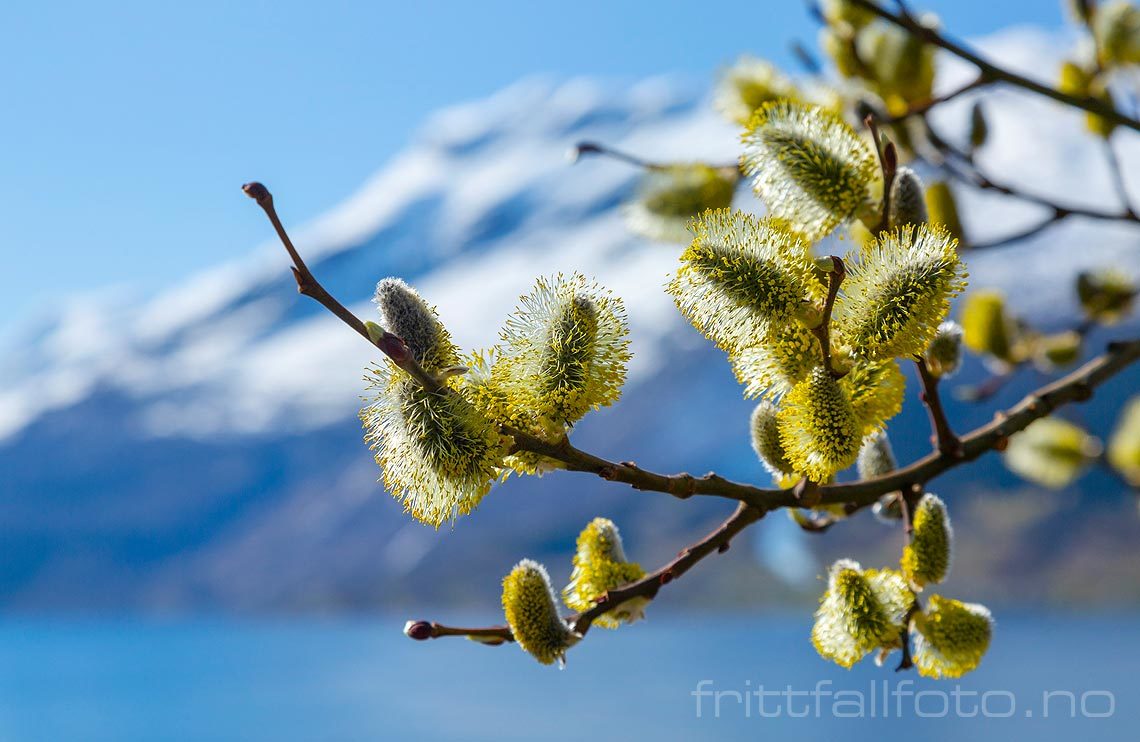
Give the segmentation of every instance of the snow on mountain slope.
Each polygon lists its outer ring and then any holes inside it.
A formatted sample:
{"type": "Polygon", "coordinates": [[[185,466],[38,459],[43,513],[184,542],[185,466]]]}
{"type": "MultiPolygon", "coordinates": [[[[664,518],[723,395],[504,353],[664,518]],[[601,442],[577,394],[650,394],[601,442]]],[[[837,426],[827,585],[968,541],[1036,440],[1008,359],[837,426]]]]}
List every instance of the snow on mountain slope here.
{"type": "MultiPolygon", "coordinates": [[[[486,603],[504,569],[520,556],[564,555],[578,527],[598,512],[630,518],[627,539],[643,545],[646,562],[665,556],[691,535],[692,527],[720,514],[723,503],[678,503],[604,488],[592,480],[558,475],[503,486],[452,532],[433,532],[408,522],[380,487],[355,421],[363,369],[375,354],[316,304],[297,295],[281,248],[268,243],[251,256],[218,268],[147,301],[91,299],[63,308],[53,322],[28,330],[0,363],[0,518],[12,556],[0,571],[0,605],[31,608],[350,607],[425,601],[486,603]],[[450,568],[458,560],[479,584],[450,568]]],[[[411,145],[341,206],[309,225],[290,227],[311,267],[328,289],[365,318],[375,316],[369,300],[376,279],[399,274],[435,303],[457,342],[470,349],[494,343],[499,325],[536,276],[575,271],[594,276],[626,300],[635,356],[622,403],[586,420],[575,433],[584,446],[670,470],[714,467],[731,476],[760,479],[745,436],[748,409],[724,362],[679,316],[662,288],[679,248],[637,241],[624,230],[618,206],[631,192],[636,174],[623,164],[591,159],[570,167],[564,154],[575,141],[592,138],[659,159],[733,160],[737,135],[699,97],[671,81],[653,80],[629,87],[581,81],[526,81],[482,101],[444,110],[425,125],[411,145]]],[[[1114,199],[1105,163],[1077,117],[1022,94],[1001,92],[989,108],[993,132],[983,160],[991,171],[1040,191],[1101,205],[1114,199]]],[[[974,286],[1003,286],[1018,309],[1061,323],[1074,312],[1070,286],[1075,270],[1111,264],[1136,269],[1140,247],[1136,231],[1073,220],[1062,228],[1014,248],[969,257],[974,286]]],[[[1019,30],[985,41],[988,52],[1034,74],[1050,76],[1039,60],[1056,58],[1056,39],[1019,30]]],[[[964,197],[977,236],[1011,232],[1036,217],[997,198],[964,197]]],[[[903,457],[920,453],[926,435],[921,411],[910,403],[898,423],[903,457]]],[[[800,544],[782,523],[766,524],[764,554],[804,553],[770,544],[800,544]]],[[[959,128],[970,104],[964,99],[938,113],[945,130],[959,128]]],[[[756,584],[769,585],[744,554],[733,563],[756,584]]],[[[967,71],[948,64],[945,87],[966,79],[967,71]]],[[[983,421],[985,410],[961,409],[962,425],[983,421]]],[[[289,193],[276,193],[278,208],[289,225],[289,193]]],[[[1127,164],[1140,164],[1140,149],[1128,142],[1127,164]]]]}

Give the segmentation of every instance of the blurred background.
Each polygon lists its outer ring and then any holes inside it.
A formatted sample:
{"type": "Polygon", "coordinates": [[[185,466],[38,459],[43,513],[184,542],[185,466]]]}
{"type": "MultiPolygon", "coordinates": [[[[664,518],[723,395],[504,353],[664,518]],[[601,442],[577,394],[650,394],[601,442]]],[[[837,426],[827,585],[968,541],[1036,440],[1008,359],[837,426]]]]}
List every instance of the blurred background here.
{"type": "MultiPolygon", "coordinates": [[[[746,435],[750,409],[725,359],[681,318],[661,288],[681,249],[635,237],[625,226],[622,206],[635,196],[639,171],[601,158],[570,164],[565,154],[578,140],[597,140],[658,160],[735,161],[738,131],[709,105],[715,75],[745,51],[798,73],[791,41],[814,48],[819,26],[800,3],[324,3],[43,3],[6,8],[0,34],[5,115],[0,118],[0,230],[7,267],[0,338],[0,739],[520,739],[639,733],[665,740],[780,735],[863,738],[904,727],[932,735],[1006,735],[1029,726],[1041,740],[1122,733],[1139,721],[1133,668],[1140,657],[1140,524],[1133,495],[1109,472],[1095,468],[1065,489],[1051,492],[1013,476],[994,454],[934,482],[954,516],[959,549],[946,593],[990,605],[999,622],[991,655],[961,687],[1010,690],[1028,705],[1046,690],[1110,690],[1117,703],[1110,719],[952,719],[932,731],[916,714],[888,720],[697,718],[691,692],[697,683],[858,687],[896,675],[867,666],[848,673],[818,659],[807,638],[826,565],[841,555],[875,566],[896,561],[903,536],[864,513],[823,535],[807,534],[776,512],[652,604],[648,621],[615,633],[598,631],[572,652],[565,672],[538,666],[515,647],[483,648],[459,640],[414,644],[399,632],[406,618],[480,624],[500,623],[499,580],[521,556],[536,558],[564,585],[577,531],[596,514],[616,520],[632,558],[655,567],[732,511],[724,501],[679,501],[561,472],[497,486],[474,514],[438,531],[414,523],[384,491],[356,420],[370,348],[295,289],[286,258],[260,212],[239,190],[248,179],[265,181],[308,264],[330,291],[366,318],[376,280],[396,274],[419,288],[464,348],[485,347],[536,276],[575,271],[595,276],[627,302],[635,357],[621,402],[586,418],[573,432],[580,448],[657,470],[707,472],[768,484],[746,435]]],[[[1002,289],[1012,310],[1047,330],[1080,321],[1074,282],[1079,271],[1109,267],[1140,275],[1140,229],[1073,219],[1015,246],[967,255],[972,287],[1002,289]]],[[[1011,90],[986,93],[991,133],[983,157],[989,171],[1069,203],[1117,204],[1105,158],[1079,115],[1011,90]]],[[[1055,1],[927,0],[946,28],[1009,67],[1050,83],[1079,36],[1055,1]]],[[[970,234],[1005,235],[1041,217],[1036,208],[963,190],[958,196],[970,234]]],[[[1130,369],[1065,416],[1104,438],[1123,403],[1140,388],[1140,369],[1130,369]]],[[[950,418],[960,431],[982,424],[1051,375],[1027,368],[983,404],[948,400],[950,418]]],[[[908,368],[908,402],[889,428],[900,461],[928,452],[928,425],[908,368]]],[[[936,111],[943,130],[964,132],[968,96],[936,111]]],[[[968,81],[969,70],[940,57],[938,91],[968,81]]],[[[1091,333],[1089,354],[1114,337],[1136,336],[1136,321],[1091,333]]],[[[1114,138],[1127,173],[1140,165],[1136,136],[1114,138]]],[[[973,357],[951,386],[979,383],[990,372],[973,357]]]]}

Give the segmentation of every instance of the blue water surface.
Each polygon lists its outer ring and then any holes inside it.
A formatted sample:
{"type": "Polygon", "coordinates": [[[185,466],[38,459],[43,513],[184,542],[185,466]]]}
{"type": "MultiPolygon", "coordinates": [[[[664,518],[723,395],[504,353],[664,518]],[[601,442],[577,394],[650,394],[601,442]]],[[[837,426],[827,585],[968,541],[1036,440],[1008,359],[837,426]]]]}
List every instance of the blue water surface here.
{"type": "Polygon", "coordinates": [[[402,637],[400,619],[253,622],[0,622],[0,740],[391,740],[732,739],[882,739],[885,733],[921,733],[924,740],[1032,738],[1036,740],[1135,739],[1140,723],[1137,670],[1140,665],[1140,624],[1135,617],[1000,617],[993,647],[980,670],[960,681],[932,681],[874,666],[870,660],[848,672],[819,660],[807,640],[811,618],[796,616],[658,619],[614,632],[597,630],[571,652],[567,669],[540,666],[512,645],[490,648],[455,639],[417,643],[402,637]],[[884,688],[918,694],[888,697],[884,707],[884,688]],[[761,717],[753,691],[767,692],[761,717]],[[1043,693],[1053,694],[1045,717],[1043,693]],[[808,696],[816,688],[836,695],[808,696]]]}

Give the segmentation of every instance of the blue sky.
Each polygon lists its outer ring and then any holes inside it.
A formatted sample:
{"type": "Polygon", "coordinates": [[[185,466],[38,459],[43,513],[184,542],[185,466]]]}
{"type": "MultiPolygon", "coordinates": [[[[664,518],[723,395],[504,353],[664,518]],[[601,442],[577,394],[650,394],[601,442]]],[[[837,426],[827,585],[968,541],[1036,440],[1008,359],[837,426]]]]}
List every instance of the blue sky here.
{"type": "MultiPolygon", "coordinates": [[[[344,198],[401,147],[428,113],[448,103],[481,97],[530,74],[627,79],[675,72],[701,82],[744,50],[790,65],[787,43],[796,37],[814,45],[815,26],[796,0],[752,0],[748,2],[578,2],[570,4],[483,2],[139,2],[73,3],[12,1],[0,21],[0,58],[4,111],[0,119],[0,232],[9,272],[0,327],[30,317],[73,294],[111,285],[151,292],[214,263],[242,254],[268,237],[265,224],[237,188],[255,177],[272,185],[289,223],[310,219],[344,198]]],[[[1024,21],[1055,28],[1063,22],[1060,0],[929,0],[921,5],[937,12],[957,35],[974,35],[1024,21]]]]}

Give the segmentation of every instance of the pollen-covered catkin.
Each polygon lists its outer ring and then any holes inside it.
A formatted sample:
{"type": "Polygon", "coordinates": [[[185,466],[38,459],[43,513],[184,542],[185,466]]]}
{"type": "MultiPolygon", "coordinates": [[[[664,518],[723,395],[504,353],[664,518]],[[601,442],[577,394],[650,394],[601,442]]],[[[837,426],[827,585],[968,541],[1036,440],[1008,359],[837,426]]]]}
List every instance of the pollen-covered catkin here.
{"type": "Polygon", "coordinates": [[[521,648],[543,664],[565,661],[565,652],[580,639],[559,615],[555,597],[546,569],[535,561],[524,559],[518,563],[503,580],[502,604],[507,622],[517,643],[521,648]]]}

